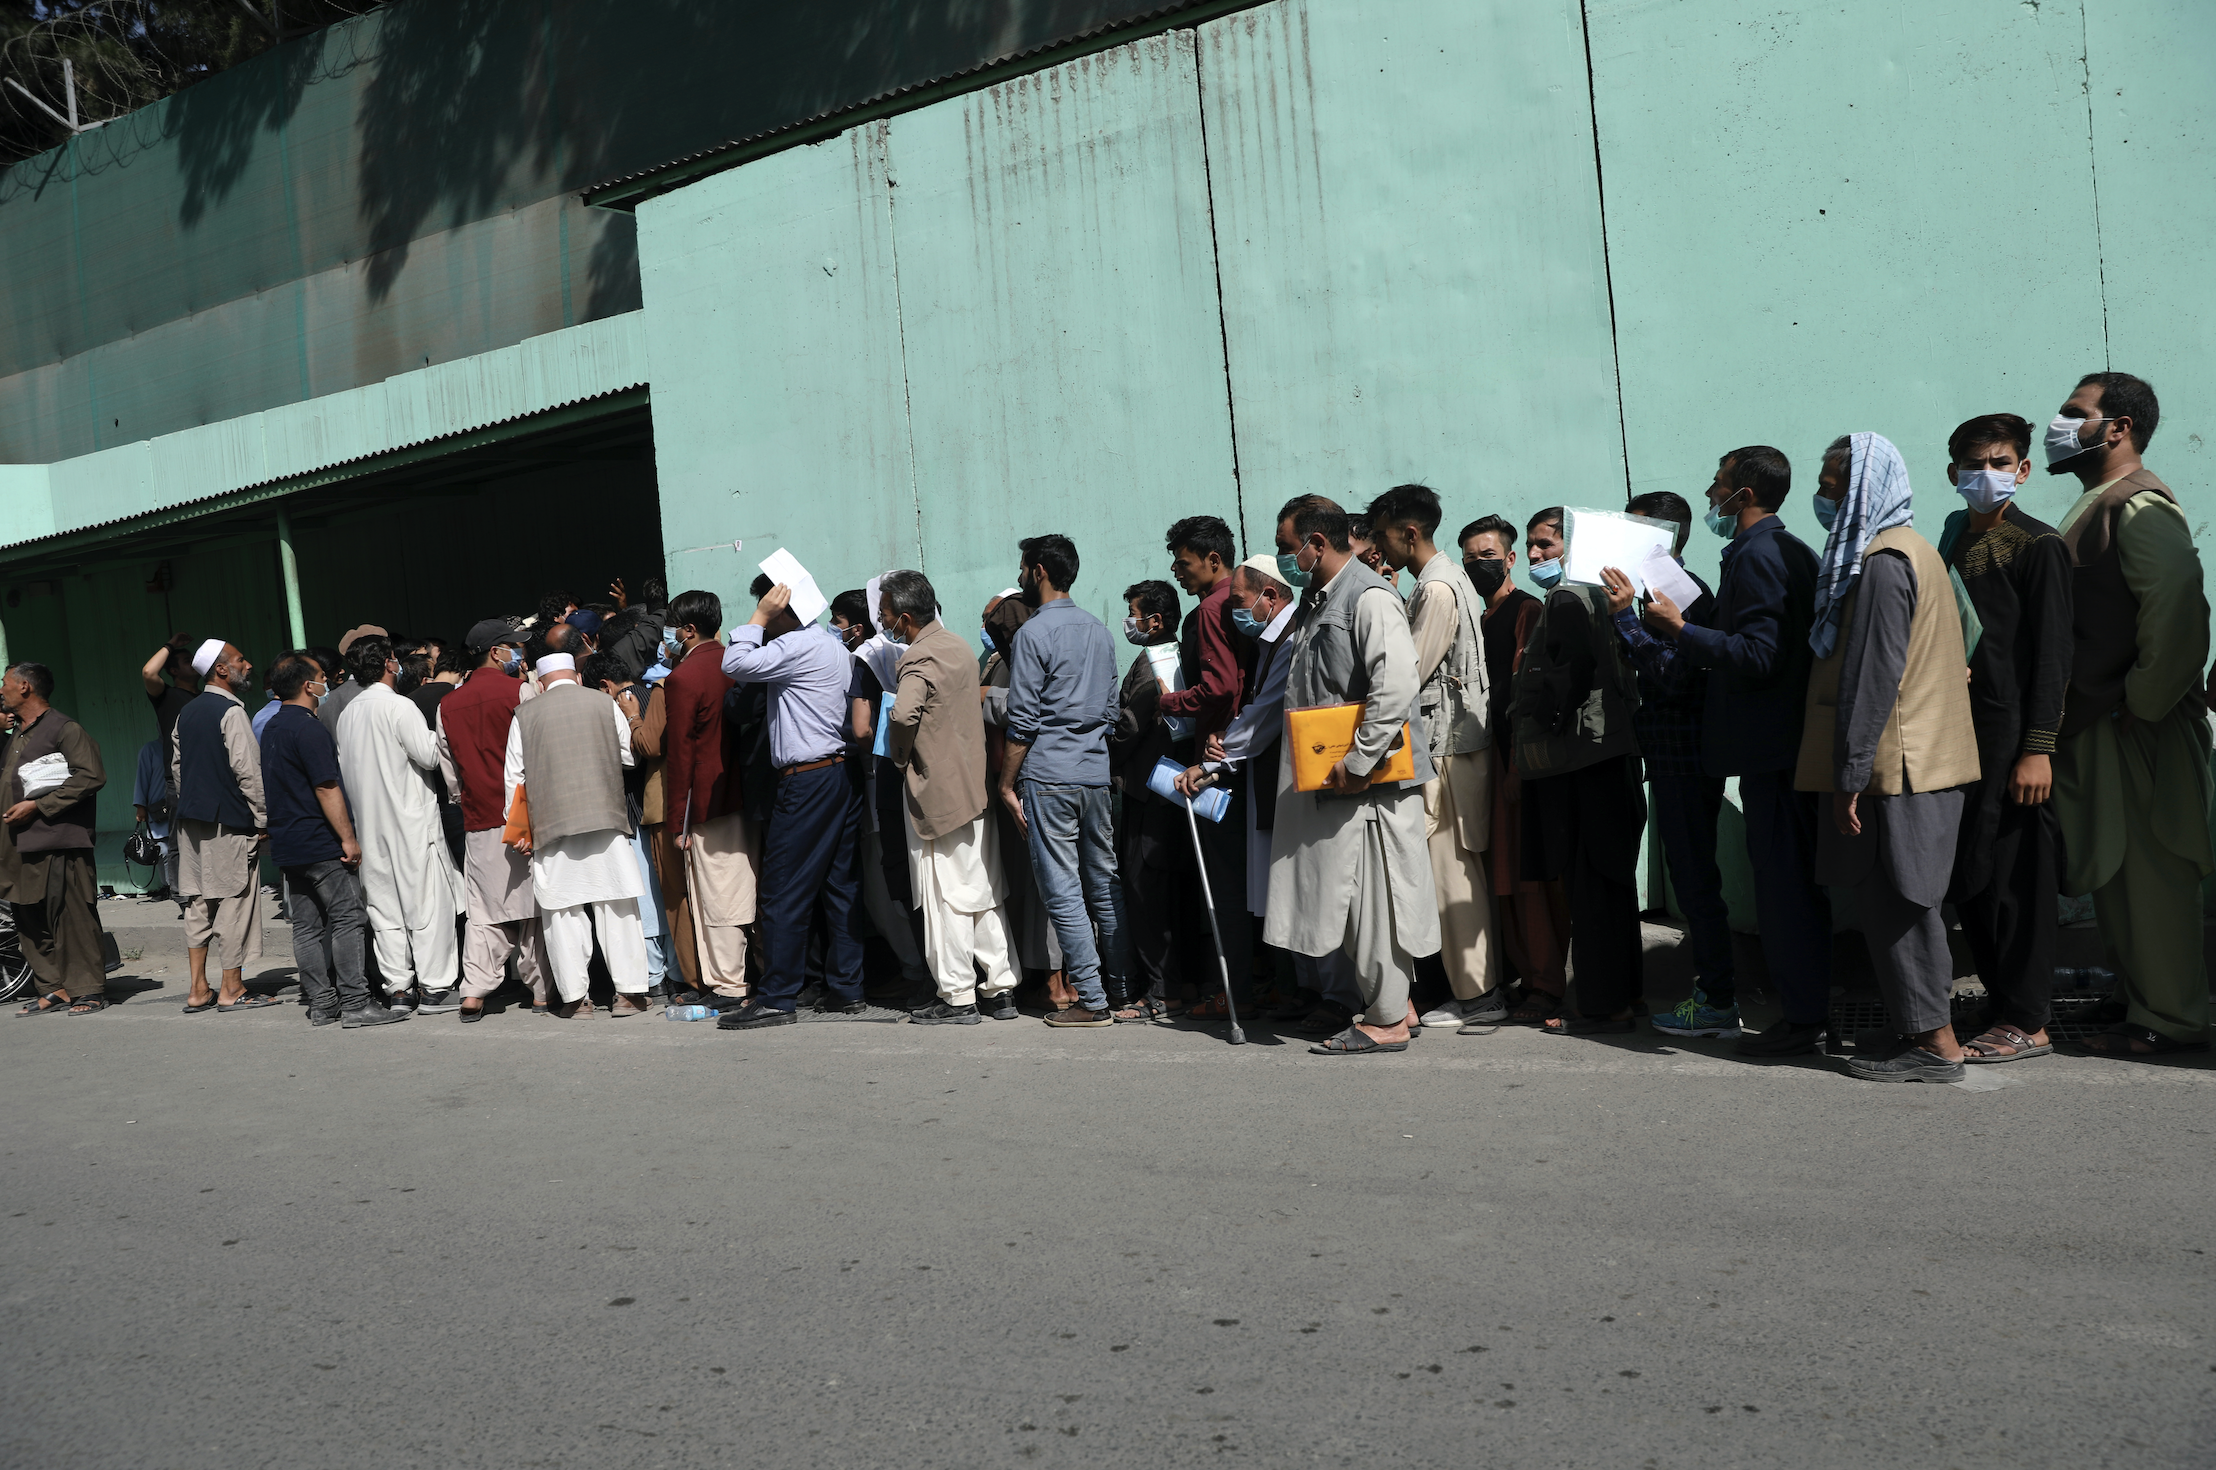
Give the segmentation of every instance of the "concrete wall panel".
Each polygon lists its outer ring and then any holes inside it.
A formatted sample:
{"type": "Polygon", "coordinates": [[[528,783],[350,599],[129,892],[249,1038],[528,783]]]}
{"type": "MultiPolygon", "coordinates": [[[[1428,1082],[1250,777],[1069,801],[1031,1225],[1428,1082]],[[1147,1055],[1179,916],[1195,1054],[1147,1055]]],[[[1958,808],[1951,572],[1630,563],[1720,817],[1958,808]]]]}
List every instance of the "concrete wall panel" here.
{"type": "Polygon", "coordinates": [[[1250,537],[1270,538],[1273,511],[1294,493],[1322,492],[1357,508],[1387,486],[1413,479],[1433,485],[1449,504],[1449,530],[1485,510],[1528,511],[1569,497],[1618,504],[1624,477],[1579,9],[1574,0],[1478,5],[1459,0],[1284,0],[1202,27],[1202,74],[1239,463],[1250,537]],[[1538,450],[1548,461],[1545,483],[1504,483],[1487,472],[1505,456],[1525,459],[1538,450]]]}
{"type": "Polygon", "coordinates": [[[900,294],[924,564],[958,628],[970,629],[987,596],[1015,582],[1018,537],[1052,530],[1072,536],[1085,566],[1074,596],[1113,627],[1122,620],[1122,587],[1168,569],[1160,535],[1178,516],[1207,512],[1238,523],[1193,42],[1190,32],[1157,36],[893,120],[890,143],[900,294]]]}
{"type": "MultiPolygon", "coordinates": [[[[2042,424],[2080,373],[2103,365],[2102,314],[2078,4],[2002,5],[1983,0],[1924,0],[1916,5],[1748,7],[1725,0],[1592,0],[1588,6],[1632,486],[1674,490],[1698,502],[1720,454],[1743,443],[1773,443],[1795,461],[1797,485],[1785,519],[1805,540],[1821,541],[1809,504],[1820,450],[1839,433],[1874,429],[1901,446],[1918,490],[1919,526],[1931,535],[1959,502],[1944,474],[1946,433],[1971,414],[2007,410],[2042,424]]],[[[2075,492],[2038,475],[2024,501],[2033,514],[2058,515],[2075,492]]],[[[1721,544],[1703,533],[1695,540],[1695,569],[1712,570],[1721,544]]]]}
{"type": "Polygon", "coordinates": [[[662,385],[655,393],[656,449],[670,590],[703,587],[724,599],[727,624],[742,621],[754,604],[743,595],[762,558],[781,545],[791,547],[831,594],[889,566],[914,565],[919,557],[885,160],[885,126],[880,123],[780,154],[649,202],[639,210],[645,321],[662,385]]]}

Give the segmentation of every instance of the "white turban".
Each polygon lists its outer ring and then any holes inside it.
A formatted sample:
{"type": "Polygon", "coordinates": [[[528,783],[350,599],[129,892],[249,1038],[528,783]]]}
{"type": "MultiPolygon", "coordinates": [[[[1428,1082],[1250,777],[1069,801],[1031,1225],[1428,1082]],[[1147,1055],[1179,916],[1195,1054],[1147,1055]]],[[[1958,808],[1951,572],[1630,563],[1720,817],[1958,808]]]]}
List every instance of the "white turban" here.
{"type": "Polygon", "coordinates": [[[535,665],[535,673],[542,679],[555,672],[575,672],[576,666],[574,658],[567,653],[553,653],[540,658],[535,665]]]}
{"type": "Polygon", "coordinates": [[[199,647],[192,659],[192,665],[197,675],[206,677],[214,664],[220,658],[226,642],[219,638],[209,638],[199,647]]]}

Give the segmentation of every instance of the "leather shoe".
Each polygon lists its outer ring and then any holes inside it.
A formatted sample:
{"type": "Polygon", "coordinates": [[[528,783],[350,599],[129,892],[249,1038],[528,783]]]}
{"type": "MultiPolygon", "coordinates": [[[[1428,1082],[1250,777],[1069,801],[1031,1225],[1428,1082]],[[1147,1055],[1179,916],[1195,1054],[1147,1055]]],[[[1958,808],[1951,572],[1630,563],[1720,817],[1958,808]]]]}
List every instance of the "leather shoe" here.
{"type": "Polygon", "coordinates": [[[717,1030],[753,1029],[796,1024],[798,1019],[796,1012],[775,1010],[750,1000],[745,1006],[722,1012],[716,1022],[717,1030]]]}

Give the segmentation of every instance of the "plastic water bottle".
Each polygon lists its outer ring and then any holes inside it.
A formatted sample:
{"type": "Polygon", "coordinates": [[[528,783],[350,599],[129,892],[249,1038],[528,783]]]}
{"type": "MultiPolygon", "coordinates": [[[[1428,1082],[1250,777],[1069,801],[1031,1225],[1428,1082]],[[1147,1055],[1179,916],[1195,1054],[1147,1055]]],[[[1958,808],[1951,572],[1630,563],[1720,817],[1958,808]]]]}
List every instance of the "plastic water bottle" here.
{"type": "Polygon", "coordinates": [[[719,1013],[716,1009],[706,1005],[695,1003],[665,1007],[664,1019],[675,1022],[686,1022],[710,1020],[715,1019],[719,1013]]]}

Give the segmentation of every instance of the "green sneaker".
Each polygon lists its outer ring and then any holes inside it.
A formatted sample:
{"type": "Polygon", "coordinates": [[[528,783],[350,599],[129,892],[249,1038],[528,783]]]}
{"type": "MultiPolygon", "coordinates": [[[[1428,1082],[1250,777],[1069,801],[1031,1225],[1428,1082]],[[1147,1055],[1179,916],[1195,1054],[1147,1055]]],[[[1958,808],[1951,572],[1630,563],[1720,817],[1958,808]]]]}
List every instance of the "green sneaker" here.
{"type": "Polygon", "coordinates": [[[1722,1008],[1711,1007],[1704,993],[1696,989],[1692,996],[1668,1012],[1651,1015],[1650,1023],[1656,1032],[1675,1036],[1708,1038],[1740,1035],[1742,1028],[1737,1004],[1722,1008]]]}

